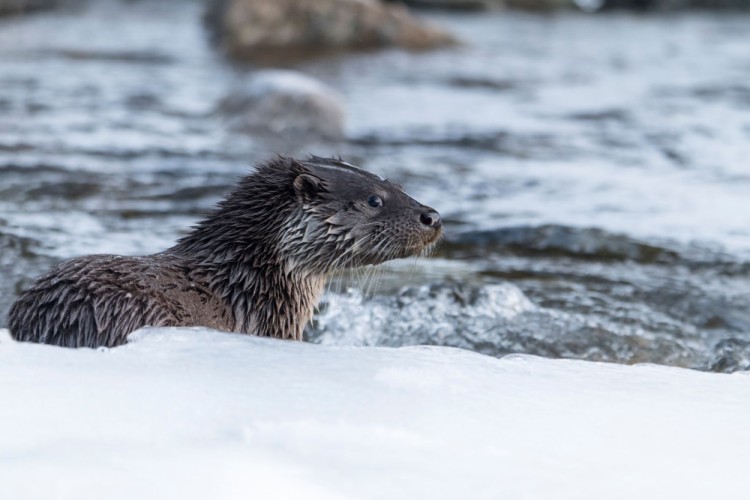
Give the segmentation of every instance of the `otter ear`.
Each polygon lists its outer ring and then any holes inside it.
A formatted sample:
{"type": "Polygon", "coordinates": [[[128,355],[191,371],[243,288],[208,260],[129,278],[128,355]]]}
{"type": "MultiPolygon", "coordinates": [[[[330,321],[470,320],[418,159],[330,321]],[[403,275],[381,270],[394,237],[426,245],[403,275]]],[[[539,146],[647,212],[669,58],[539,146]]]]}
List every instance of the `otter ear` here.
{"type": "Polygon", "coordinates": [[[324,189],[321,179],[309,174],[299,174],[294,181],[294,188],[297,195],[302,201],[307,202],[316,199],[324,189]]]}

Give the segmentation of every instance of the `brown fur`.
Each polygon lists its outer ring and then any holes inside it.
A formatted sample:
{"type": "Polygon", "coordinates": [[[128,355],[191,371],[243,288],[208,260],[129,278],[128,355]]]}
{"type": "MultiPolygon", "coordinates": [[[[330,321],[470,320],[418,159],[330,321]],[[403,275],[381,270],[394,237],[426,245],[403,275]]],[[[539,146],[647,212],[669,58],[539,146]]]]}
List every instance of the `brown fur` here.
{"type": "Polygon", "coordinates": [[[142,326],[204,326],[222,330],[288,339],[301,339],[304,326],[311,318],[326,281],[334,270],[377,264],[389,259],[418,254],[441,237],[441,224],[437,212],[412,200],[399,186],[341,161],[314,157],[306,161],[281,157],[260,166],[243,180],[219,205],[217,209],[168,251],[148,256],[134,257],[95,255],[65,261],[40,279],[13,304],[9,319],[11,335],[18,340],[77,347],[115,346],[124,343],[128,334],[142,326]]]}

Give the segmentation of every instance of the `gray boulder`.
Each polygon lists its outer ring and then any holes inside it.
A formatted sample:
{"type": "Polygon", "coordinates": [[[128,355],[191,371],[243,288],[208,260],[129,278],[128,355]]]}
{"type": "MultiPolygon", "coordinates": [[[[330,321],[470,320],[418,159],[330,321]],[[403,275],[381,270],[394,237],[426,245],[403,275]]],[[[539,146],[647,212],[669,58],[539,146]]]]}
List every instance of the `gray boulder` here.
{"type": "Polygon", "coordinates": [[[337,140],[343,137],[344,129],[344,109],[338,94],[320,82],[296,71],[284,70],[263,70],[256,73],[239,88],[234,90],[219,103],[218,111],[231,131],[251,135],[261,139],[270,138],[282,141],[300,141],[337,140]]]}
{"type": "Polygon", "coordinates": [[[327,51],[376,48],[393,46],[411,49],[427,49],[455,43],[455,39],[444,30],[414,18],[403,5],[383,3],[379,0],[217,0],[211,3],[206,19],[215,38],[232,56],[249,59],[267,59],[274,60],[280,57],[301,57],[327,51]]]}

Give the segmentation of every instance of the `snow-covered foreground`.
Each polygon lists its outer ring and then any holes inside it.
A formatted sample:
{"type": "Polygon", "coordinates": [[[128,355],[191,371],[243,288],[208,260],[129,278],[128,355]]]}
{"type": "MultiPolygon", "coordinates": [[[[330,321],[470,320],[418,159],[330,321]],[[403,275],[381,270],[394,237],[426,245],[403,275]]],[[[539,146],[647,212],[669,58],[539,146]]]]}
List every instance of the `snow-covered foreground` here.
{"type": "Polygon", "coordinates": [[[285,498],[365,499],[468,498],[536,499],[549,498],[716,498],[744,491],[750,454],[750,378],[745,374],[724,375],[655,366],[628,366],[516,356],[497,359],[455,349],[423,347],[398,349],[326,346],[269,340],[199,329],[161,329],[136,333],[132,344],[110,350],[68,349],[11,342],[6,332],[0,332],[0,499],[285,498]]]}

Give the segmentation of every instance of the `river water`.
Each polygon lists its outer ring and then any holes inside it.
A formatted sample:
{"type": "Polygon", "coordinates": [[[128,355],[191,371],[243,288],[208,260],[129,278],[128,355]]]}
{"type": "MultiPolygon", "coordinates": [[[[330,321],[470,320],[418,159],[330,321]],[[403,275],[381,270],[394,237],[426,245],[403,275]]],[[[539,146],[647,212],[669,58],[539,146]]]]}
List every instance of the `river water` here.
{"type": "Polygon", "coordinates": [[[319,343],[401,346],[415,344],[453,345],[496,356],[516,352],[627,363],[650,362],[722,371],[750,368],[750,15],[697,13],[643,16],[621,13],[591,16],[573,13],[534,15],[509,12],[429,15],[464,40],[459,48],[427,53],[392,51],[330,57],[285,65],[321,80],[339,93],[346,110],[346,138],[341,142],[277,143],[234,132],[216,111],[218,103],[259,68],[230,62],[210,46],[201,23],[202,4],[189,2],[98,2],[89,8],[0,19],[0,327],[15,295],[55,261],[91,253],[147,254],[166,248],[206,211],[250,165],[275,153],[337,155],[404,184],[417,199],[438,209],[446,222],[446,239],[433,257],[392,263],[379,272],[336,278],[307,337],[319,343]]]}

